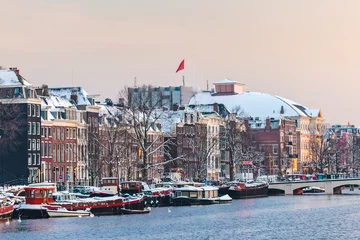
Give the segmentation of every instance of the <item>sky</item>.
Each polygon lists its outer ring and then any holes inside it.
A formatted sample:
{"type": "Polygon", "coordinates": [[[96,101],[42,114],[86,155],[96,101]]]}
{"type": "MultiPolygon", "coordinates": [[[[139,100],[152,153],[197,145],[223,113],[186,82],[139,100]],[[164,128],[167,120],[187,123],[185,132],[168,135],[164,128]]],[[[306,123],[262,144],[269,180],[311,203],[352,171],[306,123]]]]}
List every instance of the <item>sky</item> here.
{"type": "Polygon", "coordinates": [[[275,94],[292,100],[311,108],[320,108],[326,121],[333,124],[351,124],[360,125],[360,113],[358,105],[358,94],[360,84],[360,1],[354,0],[292,0],[195,0],[27,0],[0,0],[1,11],[0,18],[0,65],[7,67],[18,67],[22,75],[36,87],[46,83],[50,86],[82,86],[90,94],[101,94],[102,99],[109,97],[115,100],[120,90],[127,86],[133,86],[135,76],[137,85],[148,84],[167,86],[181,85],[184,73],[186,85],[205,89],[207,80],[211,89],[213,82],[228,78],[244,83],[247,90],[275,94]],[[180,63],[185,57],[185,70],[177,74],[174,73],[180,63]]]}

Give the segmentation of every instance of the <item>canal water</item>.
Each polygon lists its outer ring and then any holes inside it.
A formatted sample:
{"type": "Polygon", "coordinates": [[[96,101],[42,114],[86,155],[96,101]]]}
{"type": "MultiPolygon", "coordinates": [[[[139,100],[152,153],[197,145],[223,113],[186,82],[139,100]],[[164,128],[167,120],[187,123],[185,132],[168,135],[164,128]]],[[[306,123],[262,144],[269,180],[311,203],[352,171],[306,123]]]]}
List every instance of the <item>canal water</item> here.
{"type": "Polygon", "coordinates": [[[253,239],[350,239],[360,239],[360,196],[328,195],[308,195],[306,196],[281,196],[256,199],[234,200],[232,204],[187,207],[153,208],[150,214],[142,215],[104,216],[100,217],[48,219],[42,220],[24,220],[20,222],[13,220],[8,225],[0,221],[0,239],[63,239],[132,239],[136,240],[163,239],[253,239]]]}

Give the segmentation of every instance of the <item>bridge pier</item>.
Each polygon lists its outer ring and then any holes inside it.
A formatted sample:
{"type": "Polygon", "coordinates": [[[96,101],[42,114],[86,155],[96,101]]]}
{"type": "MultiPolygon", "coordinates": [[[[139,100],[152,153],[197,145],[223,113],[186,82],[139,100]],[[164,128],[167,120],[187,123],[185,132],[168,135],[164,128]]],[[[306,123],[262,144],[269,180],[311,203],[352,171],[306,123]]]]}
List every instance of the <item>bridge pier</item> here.
{"type": "Polygon", "coordinates": [[[285,190],[284,188],[285,195],[293,195],[293,189],[291,184],[286,184],[285,186],[285,190]]]}
{"type": "Polygon", "coordinates": [[[328,194],[332,195],[333,193],[333,186],[332,181],[327,181],[329,182],[325,182],[325,194],[328,194]]]}

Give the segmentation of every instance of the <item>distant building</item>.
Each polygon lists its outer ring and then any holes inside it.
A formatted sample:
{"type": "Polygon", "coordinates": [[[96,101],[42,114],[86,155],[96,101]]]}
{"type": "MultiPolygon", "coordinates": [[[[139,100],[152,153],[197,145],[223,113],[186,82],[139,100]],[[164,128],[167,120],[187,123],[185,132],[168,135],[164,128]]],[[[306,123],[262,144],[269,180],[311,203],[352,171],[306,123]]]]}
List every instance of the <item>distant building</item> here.
{"type": "Polygon", "coordinates": [[[10,104],[15,107],[11,109],[17,112],[14,113],[20,116],[17,121],[21,121],[21,125],[18,127],[19,133],[16,137],[16,149],[1,149],[0,157],[2,169],[0,181],[5,184],[24,184],[38,182],[40,181],[40,145],[41,135],[40,137],[41,121],[40,113],[41,105],[41,101],[38,97],[32,85],[24,78],[20,75],[20,71],[16,68],[10,68],[10,70],[0,70],[0,102],[3,104],[10,104]]]}
{"type": "Polygon", "coordinates": [[[237,118],[253,120],[262,120],[263,123],[257,123],[261,125],[264,123],[264,119],[273,119],[273,121],[278,121],[282,118],[294,121],[296,127],[296,131],[292,132],[293,140],[297,139],[296,144],[294,140],[293,143],[293,155],[297,158],[292,161],[297,163],[297,171],[302,171],[304,166],[311,162],[311,154],[309,150],[309,143],[311,136],[321,134],[317,129],[324,129],[324,119],[320,109],[310,109],[298,103],[275,95],[258,92],[245,91],[245,85],[229,79],[227,79],[214,83],[216,91],[205,91],[197,93],[192,97],[189,103],[189,107],[194,108],[200,108],[202,113],[204,108],[211,109],[211,106],[216,106],[219,114],[223,117],[229,113],[239,109],[237,118]],[[223,106],[225,108],[219,108],[223,106]]]}
{"type": "Polygon", "coordinates": [[[188,104],[191,99],[195,93],[192,87],[183,86],[179,86],[173,87],[175,86],[163,87],[154,87],[142,86],[144,87],[128,88],[128,97],[129,105],[136,105],[140,98],[142,102],[147,102],[153,106],[158,108],[162,108],[173,109],[188,104]]]}

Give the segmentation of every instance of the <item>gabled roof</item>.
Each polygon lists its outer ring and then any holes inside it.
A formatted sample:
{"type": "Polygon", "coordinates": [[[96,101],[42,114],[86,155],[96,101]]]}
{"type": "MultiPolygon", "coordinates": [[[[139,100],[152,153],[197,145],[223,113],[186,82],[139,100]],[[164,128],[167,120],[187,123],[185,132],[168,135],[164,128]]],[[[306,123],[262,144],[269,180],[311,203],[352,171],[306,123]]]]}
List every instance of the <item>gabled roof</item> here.
{"type": "Polygon", "coordinates": [[[17,75],[15,71],[11,70],[0,70],[0,86],[32,86],[32,84],[31,84],[24,79],[21,75],[17,75]]]}
{"type": "Polygon", "coordinates": [[[66,98],[67,99],[71,99],[71,94],[73,90],[77,90],[78,101],[77,105],[84,105],[88,106],[92,105],[88,99],[88,93],[81,87],[51,87],[53,88],[49,88],[49,91],[50,95],[54,95],[66,98]]]}

